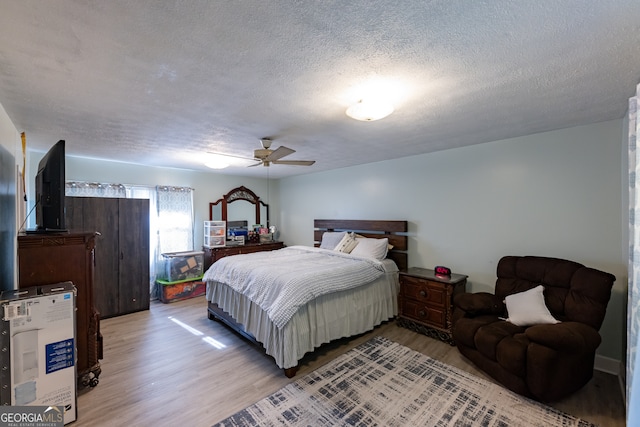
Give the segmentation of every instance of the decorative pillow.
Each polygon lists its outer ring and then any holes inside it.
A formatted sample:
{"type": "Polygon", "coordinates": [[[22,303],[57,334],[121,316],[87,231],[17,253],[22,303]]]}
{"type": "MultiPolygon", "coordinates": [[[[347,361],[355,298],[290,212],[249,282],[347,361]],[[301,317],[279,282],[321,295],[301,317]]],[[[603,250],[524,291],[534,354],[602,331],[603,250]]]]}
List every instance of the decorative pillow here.
{"type": "Polygon", "coordinates": [[[518,326],[526,326],[538,324],[550,324],[561,323],[551,315],[545,304],[544,297],[544,287],[540,285],[527,291],[506,296],[505,301],[509,318],[506,320],[518,326]]]}
{"type": "Polygon", "coordinates": [[[338,244],[335,248],[334,250],[346,253],[351,253],[354,248],[358,245],[358,243],[354,237],[353,239],[353,236],[349,234],[345,234],[345,235],[338,244]]]}
{"type": "Polygon", "coordinates": [[[343,237],[348,233],[345,232],[324,232],[322,236],[322,240],[320,246],[323,249],[334,250],[343,237]]]}
{"type": "Polygon", "coordinates": [[[373,238],[356,238],[357,245],[351,252],[352,255],[382,260],[386,257],[388,249],[388,238],[377,239],[373,238]]]}

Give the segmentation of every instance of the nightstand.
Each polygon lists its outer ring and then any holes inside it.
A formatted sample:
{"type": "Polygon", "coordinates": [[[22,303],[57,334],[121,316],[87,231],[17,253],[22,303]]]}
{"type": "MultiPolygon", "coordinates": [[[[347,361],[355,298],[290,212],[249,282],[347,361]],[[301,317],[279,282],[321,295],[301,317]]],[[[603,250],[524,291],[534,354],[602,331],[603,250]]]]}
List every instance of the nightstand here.
{"type": "Polygon", "coordinates": [[[436,275],[434,270],[413,267],[399,272],[400,289],[399,300],[399,312],[398,325],[454,345],[452,337],[452,326],[453,296],[465,291],[467,276],[458,274],[447,276],[436,275]]]}

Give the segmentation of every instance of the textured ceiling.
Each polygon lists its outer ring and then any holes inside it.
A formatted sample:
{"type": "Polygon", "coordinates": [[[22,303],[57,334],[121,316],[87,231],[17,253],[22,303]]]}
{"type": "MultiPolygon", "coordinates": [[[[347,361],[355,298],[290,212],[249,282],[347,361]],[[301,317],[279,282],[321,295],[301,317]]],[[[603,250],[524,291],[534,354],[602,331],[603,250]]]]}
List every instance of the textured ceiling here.
{"type": "MultiPolygon", "coordinates": [[[[640,76],[640,0],[442,1],[311,0],[175,1],[141,0],[78,1],[0,0],[0,102],[19,131],[26,131],[28,148],[45,151],[59,139],[67,140],[67,154],[159,166],[209,171],[202,165],[206,152],[220,152],[251,157],[262,136],[274,138],[273,148],[284,145],[298,151],[284,160],[315,159],[313,167],[271,165],[270,177],[282,177],[407,156],[623,117],[640,76]],[[377,122],[359,122],[345,116],[347,106],[362,96],[355,91],[372,79],[391,81],[396,112],[377,122]]],[[[223,173],[264,177],[265,167],[239,167],[226,168],[223,173]]]]}

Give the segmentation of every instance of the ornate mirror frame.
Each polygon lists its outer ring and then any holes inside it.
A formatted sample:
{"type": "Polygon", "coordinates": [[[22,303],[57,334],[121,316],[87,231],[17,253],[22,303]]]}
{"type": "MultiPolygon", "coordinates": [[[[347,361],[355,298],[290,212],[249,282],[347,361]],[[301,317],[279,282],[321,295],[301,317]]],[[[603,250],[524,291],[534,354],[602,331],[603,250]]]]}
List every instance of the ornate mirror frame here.
{"type": "Polygon", "coordinates": [[[266,207],[266,224],[268,227],[269,215],[269,206],[260,200],[260,199],[254,192],[243,186],[241,186],[231,190],[220,199],[215,202],[209,204],[210,220],[214,220],[213,216],[214,206],[221,204],[221,218],[223,221],[227,221],[227,207],[229,203],[242,200],[247,201],[255,205],[255,224],[261,224],[261,206],[266,207]]]}

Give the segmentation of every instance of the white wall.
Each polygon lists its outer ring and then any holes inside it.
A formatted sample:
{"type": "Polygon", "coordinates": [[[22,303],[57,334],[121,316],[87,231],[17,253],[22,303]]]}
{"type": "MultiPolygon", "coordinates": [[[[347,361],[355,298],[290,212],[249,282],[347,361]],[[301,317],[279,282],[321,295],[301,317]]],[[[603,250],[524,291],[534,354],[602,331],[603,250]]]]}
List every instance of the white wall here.
{"type": "Polygon", "coordinates": [[[11,153],[18,159],[22,160],[22,156],[19,149],[20,135],[18,132],[1,104],[0,105],[0,143],[5,149],[11,153]]]}
{"type": "MultiPolygon", "coordinates": [[[[0,210],[2,217],[0,217],[0,251],[3,251],[1,263],[4,271],[0,273],[1,280],[0,289],[13,289],[17,287],[17,242],[15,234],[19,226],[20,219],[19,210],[21,206],[18,201],[21,197],[17,194],[17,186],[15,182],[17,169],[14,166],[11,171],[2,171],[3,176],[10,176],[12,182],[2,182],[6,187],[0,188],[0,197],[2,198],[3,206],[0,210]],[[4,203],[13,204],[13,214],[6,211],[7,207],[4,203]],[[3,216],[9,216],[12,218],[6,218],[3,216]],[[3,252],[8,250],[9,254],[3,252]]],[[[11,155],[15,161],[15,165],[19,165],[22,170],[22,158],[20,139],[20,135],[1,104],[0,106],[0,144],[4,152],[8,153],[7,160],[8,162],[11,155]]]]}
{"type": "Polygon", "coordinates": [[[312,244],[313,219],[322,218],[409,220],[409,265],[431,268],[436,265],[448,265],[453,272],[468,275],[470,291],[493,291],[497,261],[504,255],[539,255],[570,259],[615,274],[617,279],[602,330],[603,340],[598,354],[618,360],[622,358],[626,321],[623,314],[626,301],[627,263],[622,251],[622,219],[621,162],[622,120],[606,122],[399,159],[280,180],[281,234],[287,244],[312,244]]]}

